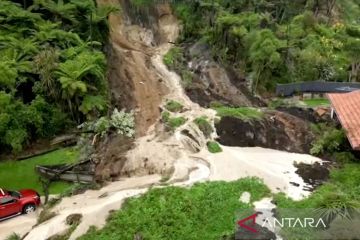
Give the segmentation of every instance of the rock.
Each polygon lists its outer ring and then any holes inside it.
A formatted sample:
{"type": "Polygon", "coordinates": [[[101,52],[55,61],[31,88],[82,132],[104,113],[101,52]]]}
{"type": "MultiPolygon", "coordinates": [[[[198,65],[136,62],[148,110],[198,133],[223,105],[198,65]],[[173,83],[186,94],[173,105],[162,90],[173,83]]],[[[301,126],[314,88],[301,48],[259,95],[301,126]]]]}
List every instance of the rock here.
{"type": "Polygon", "coordinates": [[[72,214],[68,216],[67,216],[66,220],[66,224],[71,226],[76,225],[77,225],[81,222],[82,218],[82,214],[72,214]]]}
{"type": "Polygon", "coordinates": [[[276,111],[271,111],[266,113],[262,120],[245,121],[234,117],[223,117],[219,122],[215,124],[216,130],[219,137],[218,141],[222,144],[228,146],[253,147],[257,146],[262,147],[300,153],[309,153],[311,144],[315,136],[311,132],[310,125],[308,122],[289,114],[276,111]]]}
{"type": "Polygon", "coordinates": [[[235,71],[230,67],[227,68],[217,63],[212,57],[211,50],[209,46],[203,43],[195,43],[185,51],[186,58],[192,61],[188,64],[188,69],[192,74],[192,83],[185,87],[186,93],[192,101],[193,101],[204,107],[209,107],[210,103],[216,101],[224,104],[238,106],[264,106],[265,104],[260,100],[251,94],[246,85],[247,84],[244,78],[239,73],[239,71],[235,71]]]}
{"type": "Polygon", "coordinates": [[[243,192],[242,195],[241,195],[239,200],[244,203],[249,204],[251,199],[251,194],[248,192],[243,192]]]}

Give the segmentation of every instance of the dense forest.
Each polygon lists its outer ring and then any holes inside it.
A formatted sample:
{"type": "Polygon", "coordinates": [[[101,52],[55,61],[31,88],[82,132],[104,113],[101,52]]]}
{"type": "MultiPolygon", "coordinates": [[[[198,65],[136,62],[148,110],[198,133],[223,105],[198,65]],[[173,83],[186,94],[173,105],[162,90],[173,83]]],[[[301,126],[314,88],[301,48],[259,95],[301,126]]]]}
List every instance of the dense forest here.
{"type": "Polygon", "coordinates": [[[334,81],[360,81],[360,0],[298,0],[294,1],[286,0],[202,0],[200,1],[175,1],[173,5],[176,12],[183,24],[181,43],[200,41],[207,43],[212,49],[215,59],[225,65],[230,65],[247,78],[254,92],[264,92],[273,90],[276,83],[284,83],[298,81],[311,81],[315,80],[334,81]]]}
{"type": "Polygon", "coordinates": [[[80,123],[87,119],[93,119],[103,114],[107,107],[107,87],[105,79],[106,61],[102,49],[108,37],[107,15],[118,9],[111,6],[97,7],[94,0],[84,0],[56,1],[50,0],[16,1],[0,0],[0,147],[0,151],[8,151],[19,152],[30,142],[38,138],[45,138],[53,136],[76,124],[80,123]]]}

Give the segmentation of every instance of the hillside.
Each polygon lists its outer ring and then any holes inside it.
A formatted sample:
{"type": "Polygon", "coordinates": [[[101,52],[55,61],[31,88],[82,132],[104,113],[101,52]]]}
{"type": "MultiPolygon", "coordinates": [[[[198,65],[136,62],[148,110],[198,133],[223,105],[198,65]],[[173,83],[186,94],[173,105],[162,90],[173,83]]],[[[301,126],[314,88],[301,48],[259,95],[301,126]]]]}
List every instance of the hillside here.
{"type": "MultiPolygon", "coordinates": [[[[333,108],[331,96],[316,94],[296,94],[288,98],[275,96],[275,88],[278,83],[318,81],[360,82],[360,0],[183,0],[165,1],[143,0],[49,0],[10,1],[0,0],[0,90],[0,157],[0,184],[0,219],[8,204],[22,203],[26,194],[13,196],[1,188],[33,189],[34,199],[44,193],[42,205],[35,204],[30,214],[10,218],[0,222],[0,239],[51,240],[75,239],[126,240],[210,239],[219,240],[262,239],[358,239],[360,235],[359,195],[360,191],[360,154],[347,139],[349,135],[333,108]],[[64,148],[32,158],[15,158],[44,142],[51,146],[51,138],[70,132],[72,141],[77,143],[73,148],[64,148]],[[323,221],[322,226],[284,224],[276,226],[265,225],[270,222],[289,219],[323,221]],[[34,170],[39,163],[43,172],[34,170]]],[[[15,215],[25,209],[20,206],[15,215]]]]}
{"type": "Polygon", "coordinates": [[[237,1],[215,0],[203,0],[199,1],[177,1],[173,3],[176,14],[182,20],[183,26],[182,36],[179,40],[180,45],[179,53],[188,52],[186,47],[190,43],[200,42],[209,46],[211,50],[211,56],[219,63],[234,70],[241,78],[245,78],[252,91],[265,94],[273,92],[276,83],[322,80],[327,81],[359,81],[360,31],[359,24],[360,2],[356,0],[335,1],[331,0],[307,1],[288,1],[284,0],[266,1],[237,1]]]}

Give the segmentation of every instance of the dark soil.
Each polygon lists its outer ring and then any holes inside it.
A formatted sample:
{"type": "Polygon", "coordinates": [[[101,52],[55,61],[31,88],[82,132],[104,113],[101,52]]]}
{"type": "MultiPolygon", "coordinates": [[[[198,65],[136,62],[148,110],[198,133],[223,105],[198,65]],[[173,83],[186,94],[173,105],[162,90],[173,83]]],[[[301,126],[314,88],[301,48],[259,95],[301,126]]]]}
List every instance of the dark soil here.
{"type": "Polygon", "coordinates": [[[96,168],[95,172],[96,180],[97,182],[101,182],[115,180],[120,176],[122,168],[127,160],[126,155],[127,151],[129,151],[133,146],[133,140],[125,137],[119,136],[114,135],[109,137],[109,138],[98,145],[97,150],[97,154],[93,157],[96,164],[96,168]]]}
{"type": "Polygon", "coordinates": [[[295,165],[298,169],[296,173],[303,178],[304,182],[312,186],[310,189],[305,189],[311,191],[315,189],[317,187],[321,185],[321,184],[329,179],[329,174],[330,172],[328,168],[329,168],[329,164],[325,164],[321,165],[320,163],[316,163],[312,165],[310,164],[300,163],[295,165]]]}
{"type": "Polygon", "coordinates": [[[219,137],[218,141],[222,144],[228,146],[253,147],[257,146],[293,152],[304,153],[308,153],[314,137],[310,129],[309,123],[294,116],[280,112],[275,111],[266,113],[264,119],[260,120],[245,121],[234,117],[223,117],[215,126],[219,137]]]}

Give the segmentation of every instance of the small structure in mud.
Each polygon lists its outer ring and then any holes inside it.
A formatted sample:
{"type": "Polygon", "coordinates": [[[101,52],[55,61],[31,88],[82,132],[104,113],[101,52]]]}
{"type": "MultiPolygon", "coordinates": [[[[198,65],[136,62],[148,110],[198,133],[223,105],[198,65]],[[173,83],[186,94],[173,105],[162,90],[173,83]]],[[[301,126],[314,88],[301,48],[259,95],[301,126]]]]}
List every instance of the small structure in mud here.
{"type": "Polygon", "coordinates": [[[331,114],[332,118],[337,117],[345,131],[351,145],[354,150],[360,151],[360,90],[349,93],[335,93],[327,95],[331,103],[332,112],[331,114]]]}

